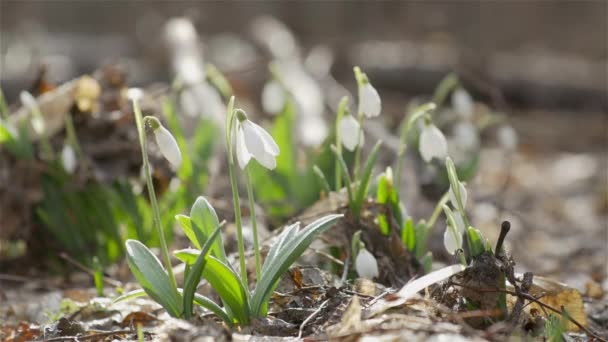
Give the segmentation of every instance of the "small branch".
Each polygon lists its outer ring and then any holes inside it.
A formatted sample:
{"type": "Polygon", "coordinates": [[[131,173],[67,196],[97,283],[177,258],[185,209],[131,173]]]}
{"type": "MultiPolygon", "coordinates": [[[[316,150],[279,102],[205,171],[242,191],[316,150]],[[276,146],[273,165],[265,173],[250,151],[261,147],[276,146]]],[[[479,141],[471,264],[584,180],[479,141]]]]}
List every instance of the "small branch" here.
{"type": "Polygon", "coordinates": [[[36,340],[33,342],[50,341],[79,341],[93,339],[115,335],[122,334],[131,334],[136,333],[130,329],[128,330],[122,330],[102,332],[89,335],[67,336],[62,336],[48,339],[36,340]]]}
{"type": "Polygon", "coordinates": [[[317,310],[316,310],[303,321],[299,328],[298,339],[302,338],[303,331],[307,324],[322,311],[329,301],[329,299],[327,299],[321,304],[317,310]]]}
{"type": "MultiPolygon", "coordinates": [[[[95,273],[92,269],[91,269],[82,264],[76,260],[72,258],[66,253],[60,253],[60,257],[69,263],[73,265],[82,271],[94,277],[95,273]]],[[[108,284],[115,287],[122,287],[122,283],[109,277],[105,276],[103,276],[103,280],[108,284]]]]}

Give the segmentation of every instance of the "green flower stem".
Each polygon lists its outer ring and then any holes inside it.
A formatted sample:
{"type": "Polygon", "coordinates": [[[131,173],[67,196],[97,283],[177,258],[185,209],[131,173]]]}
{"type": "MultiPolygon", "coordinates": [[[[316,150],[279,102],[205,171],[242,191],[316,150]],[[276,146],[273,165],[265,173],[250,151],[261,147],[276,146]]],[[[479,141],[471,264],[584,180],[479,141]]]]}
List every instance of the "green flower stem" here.
{"type": "Polygon", "coordinates": [[[74,126],[72,114],[68,113],[65,118],[66,134],[68,143],[73,147],[77,155],[80,160],[84,160],[84,155],[80,145],[77,137],[75,128],[74,126]]]}
{"type": "Polygon", "coordinates": [[[447,156],[446,160],[446,164],[448,176],[450,182],[450,186],[455,195],[457,202],[457,208],[461,216],[466,229],[470,226],[464,208],[460,191],[460,182],[459,182],[455,166],[451,158],[447,156]]]}
{"type": "MultiPolygon", "coordinates": [[[[346,111],[346,107],[348,102],[348,98],[349,97],[345,96],[341,99],[337,113],[335,126],[336,130],[336,140],[335,145],[338,153],[342,156],[342,151],[341,136],[339,128],[339,124],[343,117],[346,111]]],[[[338,191],[342,188],[342,174],[338,159],[336,160],[335,167],[335,190],[338,191]]]]}
{"type": "Polygon", "coordinates": [[[429,218],[427,226],[429,231],[432,229],[442,211],[443,207],[447,202],[449,199],[449,192],[448,190],[441,198],[438,202],[430,218],[429,218]]]}
{"type": "Polygon", "coordinates": [[[358,178],[358,174],[361,156],[361,153],[362,147],[360,143],[361,139],[361,135],[363,130],[363,114],[361,111],[358,115],[358,120],[360,129],[358,130],[357,139],[357,145],[355,153],[354,167],[353,172],[353,183],[356,183],[358,178]]]}
{"type": "Polygon", "coordinates": [[[1,88],[0,89],[0,119],[4,120],[8,120],[9,112],[8,106],[3,92],[1,88]]]}
{"type": "Polygon", "coordinates": [[[237,237],[239,257],[239,262],[241,275],[241,279],[244,289],[248,288],[247,274],[245,258],[244,244],[242,228],[242,222],[240,206],[240,201],[238,191],[238,185],[236,177],[231,135],[234,128],[234,115],[233,111],[234,103],[234,95],[230,99],[227,110],[226,127],[226,140],[228,152],[229,168],[229,173],[233,198],[233,202],[235,217],[235,223],[237,227],[237,237]]]}
{"type": "Polygon", "coordinates": [[[430,102],[417,107],[413,111],[411,115],[407,117],[402,129],[400,139],[400,144],[398,153],[397,168],[395,176],[395,185],[398,193],[399,192],[401,179],[402,167],[405,154],[407,150],[407,139],[412,128],[414,123],[419,119],[424,116],[430,116],[429,112],[435,109],[436,107],[435,103],[430,102]]]}
{"type": "Polygon", "coordinates": [[[133,103],[133,108],[142,152],[143,166],[149,195],[153,210],[153,217],[155,226],[156,226],[159,237],[163,259],[168,273],[171,284],[174,289],[177,289],[177,283],[173,272],[169,253],[164,232],[162,228],[159,208],[152,180],[151,170],[150,169],[144,123],[138,101],[136,99],[133,103]]]}
{"type": "Polygon", "coordinates": [[[258,282],[261,277],[261,261],[259,245],[258,240],[258,234],[255,209],[254,195],[250,179],[249,167],[247,167],[245,171],[246,184],[249,202],[251,222],[252,226],[253,234],[253,245],[255,258],[256,270],[256,279],[258,282]]]}

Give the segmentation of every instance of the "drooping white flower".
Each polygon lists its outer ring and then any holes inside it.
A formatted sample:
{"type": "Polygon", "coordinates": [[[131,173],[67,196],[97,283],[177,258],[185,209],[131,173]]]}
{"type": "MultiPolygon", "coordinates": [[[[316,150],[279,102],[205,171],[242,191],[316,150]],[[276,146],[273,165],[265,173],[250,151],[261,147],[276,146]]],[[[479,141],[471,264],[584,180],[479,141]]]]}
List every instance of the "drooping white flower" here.
{"type": "Polygon", "coordinates": [[[459,88],[452,93],[451,101],[453,109],[464,118],[467,119],[471,118],[474,111],[474,102],[472,98],[468,92],[462,88],[459,88]]]}
{"type": "Polygon", "coordinates": [[[454,230],[449,227],[446,227],[446,229],[444,233],[444,246],[447,251],[451,254],[455,254],[457,250],[462,248],[462,239],[460,235],[460,234],[455,233],[454,230]]]}
{"type": "Polygon", "coordinates": [[[517,133],[513,127],[509,125],[503,125],[498,129],[497,134],[497,138],[501,146],[508,150],[516,150],[518,143],[518,137],[517,133]]]}
{"type": "Polygon", "coordinates": [[[285,92],[283,88],[277,81],[272,81],[265,84],[262,91],[261,101],[264,111],[271,114],[276,114],[280,113],[284,106],[285,102],[285,92]]]}
{"type": "Polygon", "coordinates": [[[381,100],[377,90],[368,82],[359,88],[359,111],[363,113],[366,117],[371,118],[380,115],[381,109],[381,100]]]}
{"type": "Polygon", "coordinates": [[[43,134],[46,128],[46,124],[44,119],[41,114],[36,100],[32,94],[27,91],[21,91],[20,95],[20,99],[24,107],[26,107],[30,114],[30,123],[36,134],[41,135],[43,134]]]}
{"type": "Polygon", "coordinates": [[[360,277],[368,279],[372,279],[378,276],[379,272],[378,271],[378,266],[376,258],[368,251],[365,248],[361,248],[356,258],[355,263],[355,268],[357,272],[360,277]]]}
{"type": "Polygon", "coordinates": [[[131,101],[140,101],[143,97],[143,90],[139,88],[129,88],[126,93],[126,97],[131,101]]]}
{"type": "Polygon", "coordinates": [[[70,174],[71,174],[75,171],[77,164],[76,155],[73,148],[69,145],[65,144],[61,152],[61,160],[63,168],[70,174]]]}
{"type": "Polygon", "coordinates": [[[276,157],[280,152],[278,146],[270,134],[258,125],[245,118],[242,121],[240,117],[236,130],[236,148],[237,160],[241,169],[245,169],[252,157],[256,159],[261,165],[272,171],[276,166],[276,157]]]}
{"type": "MultiPolygon", "coordinates": [[[[466,208],[467,196],[467,191],[463,183],[458,181],[459,185],[459,189],[460,195],[462,201],[463,209],[466,208]]],[[[452,204],[455,208],[458,208],[458,204],[457,200],[456,195],[451,186],[450,185],[449,198],[452,204]]]]}
{"type": "Polygon", "coordinates": [[[154,133],[156,141],[162,155],[177,169],[181,164],[182,160],[181,152],[175,139],[169,131],[161,125],[159,124],[157,128],[154,129],[154,133]]]}
{"type": "Polygon", "coordinates": [[[433,124],[426,124],[423,128],[420,135],[419,142],[419,151],[422,157],[428,164],[433,158],[437,158],[443,160],[447,155],[447,142],[445,137],[441,131],[433,124]]]}
{"type": "Polygon", "coordinates": [[[354,151],[357,146],[360,145],[362,146],[364,142],[364,132],[361,130],[359,122],[351,115],[349,114],[343,117],[340,121],[338,125],[338,129],[340,133],[340,139],[344,147],[350,151],[354,151]]]}

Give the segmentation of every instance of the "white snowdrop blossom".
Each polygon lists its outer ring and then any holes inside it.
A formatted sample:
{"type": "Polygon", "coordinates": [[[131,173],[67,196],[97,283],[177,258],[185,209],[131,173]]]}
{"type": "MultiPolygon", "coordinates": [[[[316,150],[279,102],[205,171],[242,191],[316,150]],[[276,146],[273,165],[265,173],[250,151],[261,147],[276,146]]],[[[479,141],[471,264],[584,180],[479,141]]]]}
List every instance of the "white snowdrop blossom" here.
{"type": "Polygon", "coordinates": [[[378,276],[379,272],[378,270],[378,266],[376,258],[370,252],[364,248],[361,248],[356,258],[355,263],[355,267],[357,272],[360,277],[368,279],[372,279],[378,276]]]}
{"type": "Polygon", "coordinates": [[[497,138],[501,146],[508,150],[512,151],[516,149],[518,144],[518,137],[517,133],[513,127],[509,125],[504,125],[499,128],[497,132],[497,138]]]}
{"type": "Polygon", "coordinates": [[[461,234],[455,234],[453,229],[449,228],[451,227],[446,227],[446,229],[444,233],[444,246],[447,251],[451,254],[455,254],[457,250],[462,248],[462,239],[460,235],[461,234]]]}
{"type": "Polygon", "coordinates": [[[239,118],[236,131],[236,148],[237,160],[241,169],[245,169],[252,157],[258,161],[261,165],[272,171],[276,166],[276,157],[280,152],[278,146],[270,134],[261,127],[247,119],[242,120],[239,118]]]}
{"type": "Polygon", "coordinates": [[[138,88],[129,88],[126,93],[126,97],[131,101],[140,101],[143,97],[144,94],[143,93],[142,89],[138,88]]]}
{"type": "Polygon", "coordinates": [[[340,139],[344,147],[350,151],[354,151],[358,145],[362,146],[364,142],[364,134],[361,128],[359,122],[350,114],[345,116],[340,120],[338,128],[340,133],[340,139]]]}
{"type": "Polygon", "coordinates": [[[154,131],[156,142],[159,148],[162,155],[177,169],[181,164],[182,160],[181,152],[175,139],[172,135],[166,128],[159,124],[159,125],[154,131]]]}
{"type": "Polygon", "coordinates": [[[371,118],[380,115],[381,109],[381,100],[377,90],[368,82],[359,88],[359,112],[362,112],[366,117],[371,118]]]}
{"type": "Polygon", "coordinates": [[[261,101],[264,111],[271,114],[276,114],[280,113],[284,106],[285,102],[285,91],[279,83],[275,81],[272,81],[265,84],[262,91],[261,101]]]}
{"type": "Polygon", "coordinates": [[[428,124],[423,127],[420,135],[419,142],[419,151],[422,157],[428,164],[433,158],[437,158],[443,160],[447,155],[447,142],[445,137],[441,131],[433,124],[428,124]]]}
{"type": "Polygon", "coordinates": [[[63,168],[70,174],[71,174],[75,171],[77,164],[76,155],[73,148],[69,145],[65,144],[61,152],[61,160],[63,168]]]}
{"type": "Polygon", "coordinates": [[[464,118],[466,119],[470,119],[474,111],[474,102],[472,98],[469,93],[465,89],[460,88],[456,90],[452,93],[451,101],[453,109],[464,118]]]}
{"type": "MultiPolygon", "coordinates": [[[[459,190],[462,202],[463,208],[463,209],[466,208],[467,196],[467,191],[463,183],[459,181],[459,190]]],[[[455,192],[453,191],[452,187],[450,187],[449,196],[449,198],[452,204],[455,208],[458,208],[458,204],[455,192]]]]}
{"type": "Polygon", "coordinates": [[[36,100],[32,94],[27,91],[21,91],[20,96],[20,100],[23,105],[29,112],[31,116],[30,119],[31,126],[38,135],[42,135],[46,128],[46,124],[41,114],[36,100]]]}

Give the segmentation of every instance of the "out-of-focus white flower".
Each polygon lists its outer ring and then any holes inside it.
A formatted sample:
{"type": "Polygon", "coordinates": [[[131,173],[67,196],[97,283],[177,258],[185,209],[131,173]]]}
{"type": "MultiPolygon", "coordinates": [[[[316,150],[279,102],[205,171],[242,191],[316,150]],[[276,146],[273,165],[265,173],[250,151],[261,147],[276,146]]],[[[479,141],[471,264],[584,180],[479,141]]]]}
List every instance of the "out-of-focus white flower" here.
{"type": "Polygon", "coordinates": [[[360,277],[368,279],[372,279],[378,276],[379,272],[378,270],[378,266],[376,258],[368,251],[365,248],[361,248],[356,258],[355,263],[355,267],[357,272],[360,277]]]}
{"type": "Polygon", "coordinates": [[[258,125],[252,122],[245,117],[238,117],[239,121],[237,124],[236,135],[236,148],[237,160],[241,169],[245,169],[252,157],[256,159],[261,165],[272,171],[276,166],[276,157],[280,152],[278,146],[270,134],[258,125]]]}
{"type": "Polygon", "coordinates": [[[468,92],[462,88],[459,88],[452,93],[451,101],[453,109],[464,118],[467,119],[471,118],[474,112],[474,103],[472,98],[468,92]]]}
{"type": "Polygon", "coordinates": [[[338,128],[340,133],[340,139],[344,147],[350,151],[354,151],[357,146],[362,146],[364,143],[364,132],[362,131],[358,121],[350,114],[346,115],[340,120],[338,128]]]}
{"type": "Polygon", "coordinates": [[[73,148],[69,145],[65,144],[61,152],[61,160],[63,168],[70,174],[71,174],[75,171],[77,164],[76,155],[73,148]]]}
{"type": "Polygon", "coordinates": [[[451,254],[455,254],[457,250],[462,248],[462,240],[461,236],[452,229],[450,227],[446,227],[446,229],[444,233],[444,246],[447,251],[451,254]]]}
{"type": "Polygon", "coordinates": [[[518,144],[518,135],[511,125],[503,125],[498,129],[497,134],[497,138],[501,146],[506,149],[511,151],[516,149],[518,144]]]}
{"type": "Polygon", "coordinates": [[[371,84],[372,83],[366,82],[363,86],[359,88],[359,111],[363,113],[366,117],[371,118],[380,115],[381,109],[381,100],[379,95],[377,91],[371,84]]]}
{"type": "Polygon", "coordinates": [[[138,88],[129,88],[126,93],[126,97],[131,101],[140,101],[143,97],[143,93],[142,89],[138,88]]]}
{"type": "Polygon", "coordinates": [[[443,160],[447,155],[447,142],[445,137],[441,131],[433,124],[425,125],[421,132],[419,140],[419,151],[422,157],[428,164],[433,158],[437,158],[443,160]]]}
{"type": "Polygon", "coordinates": [[[161,125],[159,124],[157,128],[154,129],[154,133],[156,141],[162,155],[176,168],[177,168],[181,165],[182,159],[181,153],[178,145],[175,139],[169,131],[161,125]]]}
{"type": "Polygon", "coordinates": [[[198,59],[198,56],[194,55],[185,55],[179,57],[175,59],[174,64],[174,68],[177,74],[181,80],[185,85],[193,85],[199,83],[204,82],[205,78],[205,74],[203,68],[202,61],[198,59]]]}
{"type": "Polygon", "coordinates": [[[46,128],[46,124],[44,119],[39,109],[38,104],[36,100],[32,94],[27,91],[21,91],[20,95],[20,99],[24,107],[29,111],[30,115],[30,123],[36,134],[41,135],[43,134],[46,128]]]}
{"type": "Polygon", "coordinates": [[[165,26],[165,34],[170,43],[175,44],[191,44],[197,41],[197,34],[195,29],[192,23],[189,19],[177,17],[169,19],[165,26]]]}
{"type": "Polygon", "coordinates": [[[285,91],[281,85],[276,81],[270,81],[263,87],[261,99],[262,106],[265,112],[272,114],[276,114],[280,113],[284,106],[285,102],[285,91]]]}
{"type": "Polygon", "coordinates": [[[223,116],[226,111],[226,108],[218,91],[212,86],[206,82],[194,84],[186,88],[184,88],[180,95],[180,105],[183,112],[190,117],[196,117],[200,115],[207,117],[213,118],[219,122],[221,122],[223,116]]]}
{"type": "Polygon", "coordinates": [[[473,150],[479,147],[479,134],[477,129],[474,124],[468,121],[461,121],[454,126],[453,134],[454,140],[458,145],[466,150],[473,150]]]}
{"type": "MultiPolygon", "coordinates": [[[[467,191],[463,183],[459,181],[459,188],[460,196],[462,201],[463,209],[466,208],[467,196],[467,191]]],[[[452,204],[455,208],[458,208],[458,204],[456,196],[454,191],[450,185],[449,198],[452,204]]]]}

